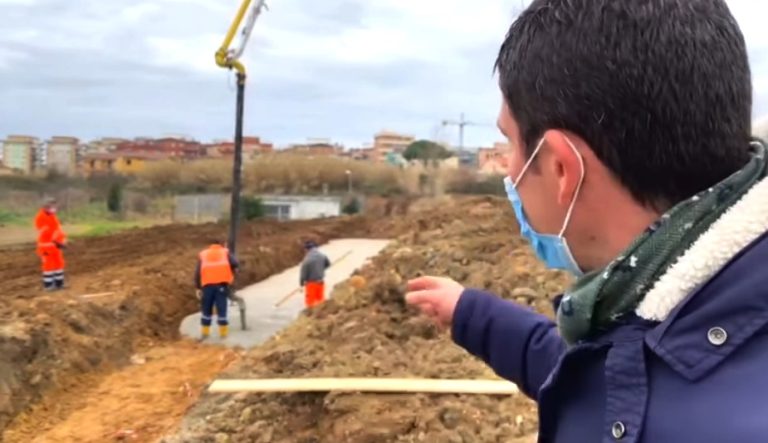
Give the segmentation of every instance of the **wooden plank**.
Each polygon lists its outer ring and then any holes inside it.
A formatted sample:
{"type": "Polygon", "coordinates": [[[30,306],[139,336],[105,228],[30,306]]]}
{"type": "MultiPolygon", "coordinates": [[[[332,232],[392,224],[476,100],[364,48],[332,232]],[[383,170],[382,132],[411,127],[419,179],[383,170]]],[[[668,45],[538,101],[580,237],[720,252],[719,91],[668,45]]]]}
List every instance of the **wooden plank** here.
{"type": "Polygon", "coordinates": [[[222,379],[216,380],[208,387],[208,391],[214,393],[257,392],[361,392],[459,394],[498,395],[512,395],[518,392],[516,385],[504,380],[441,379],[397,378],[297,378],[293,379],[222,379]]]}
{"type": "Polygon", "coordinates": [[[297,288],[292,291],[279,300],[274,306],[276,307],[280,307],[294,295],[299,292],[300,292],[301,288],[297,288]]]}
{"type": "Polygon", "coordinates": [[[98,293],[81,295],[80,297],[84,299],[96,298],[115,294],[115,292],[105,292],[101,293],[98,293]]]}

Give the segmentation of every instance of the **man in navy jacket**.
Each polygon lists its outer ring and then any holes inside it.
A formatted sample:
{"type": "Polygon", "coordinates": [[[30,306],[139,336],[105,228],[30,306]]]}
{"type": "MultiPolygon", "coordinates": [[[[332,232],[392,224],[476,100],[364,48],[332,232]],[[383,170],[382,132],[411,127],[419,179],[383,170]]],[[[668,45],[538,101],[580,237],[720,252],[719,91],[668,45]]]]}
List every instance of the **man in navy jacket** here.
{"type": "Polygon", "coordinates": [[[521,231],[540,260],[552,268],[572,272],[577,282],[559,299],[556,322],[514,303],[443,278],[425,277],[410,281],[407,301],[452,330],[453,341],[481,359],[539,403],[540,442],[768,442],[768,167],[765,144],[751,138],[751,78],[744,39],[724,0],[534,0],[511,27],[496,62],[503,102],[497,124],[510,143],[508,179],[504,182],[521,231]]]}

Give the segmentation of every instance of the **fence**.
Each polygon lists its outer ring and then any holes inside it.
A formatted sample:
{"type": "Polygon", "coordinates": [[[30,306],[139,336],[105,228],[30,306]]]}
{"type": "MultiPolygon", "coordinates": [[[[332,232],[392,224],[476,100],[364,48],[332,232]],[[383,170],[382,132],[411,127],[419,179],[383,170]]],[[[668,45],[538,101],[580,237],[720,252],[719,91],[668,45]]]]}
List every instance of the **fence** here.
{"type": "Polygon", "coordinates": [[[196,195],[187,195],[175,196],[174,201],[173,220],[179,222],[190,222],[194,223],[219,221],[227,217],[230,209],[230,194],[198,194],[196,195]]]}

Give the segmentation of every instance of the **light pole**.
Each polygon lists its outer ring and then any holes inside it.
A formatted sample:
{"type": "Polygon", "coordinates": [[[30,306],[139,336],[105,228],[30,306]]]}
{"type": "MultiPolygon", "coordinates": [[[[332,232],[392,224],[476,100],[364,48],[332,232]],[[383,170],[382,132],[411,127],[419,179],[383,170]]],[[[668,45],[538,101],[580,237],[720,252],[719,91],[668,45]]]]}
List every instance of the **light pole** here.
{"type": "Polygon", "coordinates": [[[351,194],[352,192],[351,172],[351,171],[352,170],[346,170],[345,173],[347,177],[348,190],[348,194],[351,194]]]}

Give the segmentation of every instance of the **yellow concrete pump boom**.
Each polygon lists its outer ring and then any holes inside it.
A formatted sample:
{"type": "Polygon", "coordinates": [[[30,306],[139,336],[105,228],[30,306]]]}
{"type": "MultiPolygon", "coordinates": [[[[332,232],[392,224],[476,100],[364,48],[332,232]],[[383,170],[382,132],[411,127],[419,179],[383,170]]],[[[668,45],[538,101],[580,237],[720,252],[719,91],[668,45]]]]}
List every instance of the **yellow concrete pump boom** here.
{"type": "Polygon", "coordinates": [[[241,5],[228,31],[222,44],[215,54],[215,59],[218,66],[230,69],[234,69],[240,74],[245,74],[245,66],[238,60],[242,55],[250,37],[251,32],[262,9],[266,7],[265,0],[244,0],[241,5]],[[241,41],[239,46],[235,49],[229,49],[239,28],[245,16],[249,9],[250,6],[250,14],[247,21],[241,32],[241,41]]]}

